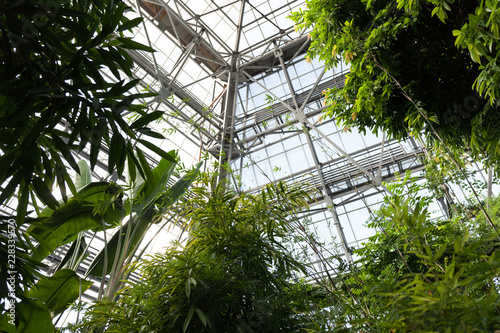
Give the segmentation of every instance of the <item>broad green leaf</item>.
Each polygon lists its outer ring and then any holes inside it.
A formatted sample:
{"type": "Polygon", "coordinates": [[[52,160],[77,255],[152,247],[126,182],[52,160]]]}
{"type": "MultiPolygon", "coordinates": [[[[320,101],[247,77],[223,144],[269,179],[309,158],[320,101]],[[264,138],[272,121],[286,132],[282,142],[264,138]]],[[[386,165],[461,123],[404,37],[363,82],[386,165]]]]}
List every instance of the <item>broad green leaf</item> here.
{"type": "Polygon", "coordinates": [[[151,171],[151,175],[147,179],[139,193],[139,195],[144,197],[145,201],[144,205],[146,206],[153,202],[161,193],[165,192],[167,183],[171,176],[176,164],[175,159],[175,154],[174,150],[169,152],[170,159],[166,159],[162,158],[158,164],[156,168],[151,171]]]}
{"type": "Polygon", "coordinates": [[[0,322],[0,331],[7,333],[50,333],[54,332],[54,327],[52,323],[52,318],[48,308],[41,300],[32,298],[26,298],[21,302],[16,304],[16,311],[18,316],[19,324],[17,328],[9,323],[10,318],[6,314],[2,315],[0,322]]]}
{"type": "Polygon", "coordinates": [[[73,237],[80,232],[93,229],[98,230],[102,229],[101,217],[108,227],[112,227],[118,225],[123,216],[122,207],[120,202],[116,196],[121,191],[121,187],[115,184],[104,182],[100,182],[87,185],[78,192],[76,198],[72,198],[54,210],[44,210],[41,214],[42,219],[36,220],[27,232],[32,236],[40,243],[36,248],[33,255],[37,260],[41,260],[48,255],[58,247],[65,244],[73,237]],[[101,212],[94,212],[94,207],[114,201],[114,206],[108,206],[106,210],[101,212]]]}
{"type": "Polygon", "coordinates": [[[81,232],[81,238],[78,242],[78,239],[74,241],[69,249],[66,253],[63,259],[58,266],[58,268],[65,268],[66,264],[68,264],[68,268],[73,268],[70,266],[74,265],[75,261],[80,259],[81,256],[84,259],[87,255],[88,254],[84,254],[85,249],[86,251],[87,245],[84,238],[81,232]]]}
{"type": "Polygon", "coordinates": [[[70,200],[69,205],[64,205],[63,208],[68,208],[61,212],[56,209],[54,218],[49,220],[45,223],[41,223],[28,232],[32,236],[40,243],[36,248],[33,254],[33,258],[41,261],[57,248],[67,243],[70,238],[82,231],[94,229],[98,229],[101,225],[94,217],[92,213],[92,207],[83,206],[74,200],[70,200]]]}
{"type": "Polygon", "coordinates": [[[80,295],[80,292],[83,293],[92,285],[92,282],[80,278],[73,270],[67,269],[58,270],[52,277],[42,277],[34,288],[28,292],[28,296],[38,299],[46,304],[53,317],[66,310],[80,295]]]}
{"type": "Polygon", "coordinates": [[[164,212],[168,207],[176,202],[187,190],[191,185],[196,178],[199,172],[199,170],[203,162],[198,162],[193,169],[189,171],[180,179],[168,190],[166,194],[162,195],[155,203],[160,207],[160,212],[164,212]]]}

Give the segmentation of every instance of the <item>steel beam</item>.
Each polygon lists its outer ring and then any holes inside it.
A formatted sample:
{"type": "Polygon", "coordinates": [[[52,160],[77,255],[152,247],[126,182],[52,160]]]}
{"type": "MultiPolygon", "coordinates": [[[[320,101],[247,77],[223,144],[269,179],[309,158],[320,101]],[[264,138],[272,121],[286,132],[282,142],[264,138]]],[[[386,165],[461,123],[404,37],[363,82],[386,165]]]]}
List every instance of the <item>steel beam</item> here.
{"type": "Polygon", "coordinates": [[[234,48],[235,52],[233,52],[231,59],[230,73],[229,74],[225,96],[224,118],[222,136],[220,142],[220,147],[218,159],[219,169],[218,182],[223,184],[227,179],[227,170],[233,158],[233,147],[234,125],[234,114],[236,106],[236,100],[238,85],[238,78],[239,74],[237,70],[238,68],[239,54],[238,52],[242,29],[243,16],[245,7],[246,0],[242,0],[241,4],[237,30],[237,35],[234,48]]]}

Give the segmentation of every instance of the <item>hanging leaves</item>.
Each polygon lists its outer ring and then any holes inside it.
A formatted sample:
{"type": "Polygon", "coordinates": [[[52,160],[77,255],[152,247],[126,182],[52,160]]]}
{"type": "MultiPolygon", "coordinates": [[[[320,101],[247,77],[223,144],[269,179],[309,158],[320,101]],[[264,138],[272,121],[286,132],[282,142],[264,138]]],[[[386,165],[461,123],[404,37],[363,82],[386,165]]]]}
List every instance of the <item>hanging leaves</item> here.
{"type": "Polygon", "coordinates": [[[500,120],[499,104],[500,88],[498,81],[500,77],[500,44],[497,36],[500,30],[500,0],[479,1],[427,0],[423,1],[403,0],[392,0],[380,2],[359,0],[355,1],[337,0],[326,6],[319,0],[310,0],[306,8],[292,14],[291,18],[299,30],[310,29],[312,39],[307,58],[319,58],[329,68],[348,70],[343,89],[331,89],[326,99],[326,115],[335,118],[341,128],[357,127],[360,131],[385,132],[391,137],[398,139],[425,134],[428,143],[443,146],[438,136],[443,140],[445,146],[457,154],[469,150],[474,158],[494,167],[500,172],[500,135],[496,129],[500,120]]]}
{"type": "MultiPolygon", "coordinates": [[[[122,175],[127,156],[135,163],[134,151],[125,148],[129,142],[137,139],[138,130],[158,136],[146,126],[159,117],[158,112],[148,113],[142,99],[155,95],[150,93],[128,94],[140,81],[120,78],[120,73],[132,76],[133,61],[126,49],[137,49],[148,52],[155,51],[125,36],[123,32],[137,27],[141,22],[141,18],[127,19],[125,13],[131,10],[123,1],[59,1],[47,3],[35,0],[7,3],[0,6],[0,25],[2,41],[0,55],[0,124],[0,183],[3,189],[0,194],[0,205],[5,203],[17,192],[24,199],[27,190],[34,194],[45,204],[53,208],[58,205],[51,195],[56,175],[58,185],[66,201],[66,185],[74,192],[74,186],[67,174],[68,163],[77,173],[79,168],[73,155],[90,147],[89,158],[91,169],[95,167],[103,147],[109,147],[108,170],[122,175]],[[134,126],[127,125],[126,117],[136,113],[141,116],[134,126]],[[106,82],[101,73],[108,70],[117,78],[117,82],[106,82]]],[[[144,141],[144,145],[163,156],[168,156],[162,150],[144,141]]],[[[20,200],[17,209],[20,213],[26,212],[27,200],[20,200]]],[[[24,214],[17,217],[20,224],[25,218],[24,214]]],[[[141,164],[136,167],[142,172],[141,164]]]]}

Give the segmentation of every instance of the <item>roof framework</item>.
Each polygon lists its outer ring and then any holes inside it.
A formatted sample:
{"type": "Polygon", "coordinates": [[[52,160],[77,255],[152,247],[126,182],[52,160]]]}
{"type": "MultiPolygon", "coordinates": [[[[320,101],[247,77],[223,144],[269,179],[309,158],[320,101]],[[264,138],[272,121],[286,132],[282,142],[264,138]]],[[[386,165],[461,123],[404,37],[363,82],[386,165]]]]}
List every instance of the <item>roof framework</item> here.
{"type": "Polygon", "coordinates": [[[154,91],[160,94],[155,108],[176,110],[175,120],[188,125],[181,135],[201,153],[209,152],[222,164],[229,163],[234,171],[230,176],[221,171],[223,177],[230,177],[241,190],[253,191],[270,182],[278,181],[306,183],[314,194],[310,212],[304,213],[325,239],[334,236],[339,244],[338,251],[352,261],[351,248],[360,246],[360,241],[371,234],[362,226],[386,190],[381,184],[408,170],[417,171],[423,168],[421,157],[423,150],[416,141],[398,142],[387,139],[383,133],[363,135],[352,129],[339,128],[333,121],[323,121],[320,116],[324,108],[322,90],[342,86],[347,66],[326,70],[320,63],[303,61],[310,42],[306,33],[295,31],[292,21],[286,19],[289,13],[305,5],[303,0],[251,0],[131,0],[130,3],[144,19],[143,29],[137,33],[159,52],[151,56],[138,52],[131,53],[137,64],[136,74],[154,91]],[[325,228],[328,220],[333,221],[333,234],[325,228]]]}
{"type": "MultiPolygon", "coordinates": [[[[142,88],[158,93],[158,97],[145,101],[152,110],[166,111],[162,123],[155,125],[166,134],[166,140],[151,139],[154,144],[166,150],[178,149],[181,160],[188,167],[208,153],[221,164],[228,163],[234,173],[221,175],[231,179],[240,191],[256,191],[266,184],[280,180],[291,183],[303,183],[310,189],[313,197],[309,210],[302,213],[321,241],[330,244],[333,236],[337,242],[324,248],[325,253],[336,253],[352,261],[352,248],[360,247],[362,241],[374,233],[363,225],[387,191],[382,184],[409,170],[423,170],[421,145],[412,140],[401,142],[387,139],[384,134],[362,134],[353,129],[341,128],[334,121],[321,119],[321,112],[325,109],[322,91],[332,87],[342,87],[348,68],[344,65],[329,70],[316,61],[306,62],[304,57],[310,43],[306,32],[295,32],[292,21],[285,19],[292,12],[305,5],[303,0],[126,0],[144,20],[141,27],[133,32],[136,39],[159,51],[152,54],[133,50],[129,51],[136,64],[133,75],[141,80],[142,88]]],[[[116,179],[116,175],[106,175],[107,150],[102,149],[94,175],[95,179],[116,179]]],[[[99,250],[96,245],[82,265],[86,268],[99,250]]],[[[56,264],[64,253],[56,254],[48,258],[56,264]]],[[[316,254],[311,252],[311,263],[320,265],[316,254]]],[[[153,165],[158,158],[151,152],[147,157],[153,165]]],[[[326,267],[317,266],[316,270],[320,275],[326,267]]],[[[108,72],[102,74],[112,80],[108,72]]],[[[89,158],[84,151],[81,158],[89,158]]],[[[157,249],[169,244],[158,244],[157,249]]]]}

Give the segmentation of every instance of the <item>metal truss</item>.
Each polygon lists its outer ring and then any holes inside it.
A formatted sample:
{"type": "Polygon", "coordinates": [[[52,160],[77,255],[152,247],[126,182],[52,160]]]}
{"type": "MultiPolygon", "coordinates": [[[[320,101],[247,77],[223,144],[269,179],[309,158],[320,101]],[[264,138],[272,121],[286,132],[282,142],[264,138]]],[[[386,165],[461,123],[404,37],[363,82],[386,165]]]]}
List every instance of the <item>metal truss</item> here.
{"type": "MultiPolygon", "coordinates": [[[[388,140],[382,134],[382,139],[352,151],[332,136],[332,129],[338,138],[343,137],[345,129],[339,130],[331,120],[321,119],[323,90],[343,86],[346,70],[327,71],[323,68],[316,68],[314,78],[303,78],[303,73],[295,70],[304,66],[304,55],[310,43],[307,35],[295,32],[291,21],[284,22],[281,18],[302,5],[302,1],[225,1],[135,0],[130,2],[145,20],[144,28],[147,41],[153,48],[161,50],[162,46],[153,42],[150,37],[152,29],[166,37],[179,51],[170,68],[163,68],[153,56],[139,51],[129,52],[137,65],[135,76],[143,79],[144,84],[160,96],[150,104],[156,109],[174,111],[173,119],[188,125],[192,129],[183,132],[184,137],[202,150],[210,153],[218,160],[222,179],[228,176],[221,165],[230,165],[244,179],[245,166],[252,168],[256,179],[260,163],[253,159],[257,153],[267,154],[273,147],[280,146],[286,151],[287,142],[300,139],[309,159],[307,166],[281,177],[267,177],[269,182],[280,180],[305,184],[310,190],[312,197],[311,212],[329,212],[344,255],[351,262],[351,241],[346,238],[342,222],[337,211],[338,207],[362,200],[371,191],[377,194],[388,192],[381,182],[391,180],[407,170],[418,171],[423,168],[421,156],[424,150],[412,140],[404,143],[388,140]],[[208,78],[214,82],[211,101],[202,101],[190,87],[208,78]],[[182,73],[191,71],[195,66],[204,74],[201,79],[184,82],[178,79],[182,73]],[[318,150],[325,146],[335,155],[328,158],[318,156],[318,150]],[[223,38],[219,25],[232,29],[229,37],[223,38]],[[279,77],[281,89],[272,89],[269,82],[279,77]],[[253,35],[262,35],[261,39],[251,43],[253,35]],[[260,99],[252,95],[255,90],[260,92],[260,99]],[[269,101],[262,104],[263,93],[269,101]],[[262,101],[255,106],[257,99],[262,101]]],[[[266,181],[255,184],[243,184],[246,190],[253,191],[264,185],[266,181]]],[[[292,165],[295,161],[285,160],[285,164],[292,165]]]]}
{"type": "MultiPolygon", "coordinates": [[[[188,167],[205,153],[209,153],[218,164],[221,179],[231,179],[238,190],[255,191],[268,183],[279,181],[303,184],[311,195],[310,210],[301,214],[324,240],[335,237],[337,245],[325,246],[324,253],[339,253],[352,262],[352,248],[361,246],[360,242],[368,236],[360,232],[369,212],[377,206],[385,192],[382,182],[391,180],[407,170],[420,171],[423,167],[421,156],[423,151],[414,141],[400,142],[389,140],[383,135],[366,143],[362,135],[337,127],[334,121],[322,118],[324,89],[343,87],[347,68],[326,69],[317,63],[309,64],[303,60],[311,41],[305,33],[296,32],[291,21],[285,19],[287,14],[305,4],[302,0],[233,0],[126,0],[144,20],[142,26],[132,33],[139,42],[147,44],[159,52],[149,53],[138,50],[128,50],[135,63],[133,77],[141,80],[141,88],[157,93],[157,97],[143,102],[152,110],[164,111],[162,122],[154,126],[166,133],[166,140],[153,142],[166,150],[178,148],[191,161],[184,160],[188,167]],[[281,164],[288,172],[272,172],[272,163],[281,164]],[[234,172],[227,173],[223,165],[229,165],[234,172]],[[343,140],[348,137],[350,142],[346,145],[343,140]],[[327,226],[333,220],[331,231],[327,226]]],[[[104,146],[99,154],[95,179],[117,179],[116,175],[106,175],[107,150],[104,146]]],[[[89,256],[79,268],[82,272],[100,249],[91,248],[89,256]]],[[[64,256],[65,247],[48,259],[55,265],[64,256]]],[[[158,157],[151,151],[148,158],[152,165],[158,157]]],[[[311,253],[311,266],[318,262],[311,253]]],[[[102,73],[107,79],[114,80],[109,73],[102,73]]],[[[88,297],[92,300],[97,291],[93,290],[88,297]]],[[[318,275],[327,268],[317,267],[318,275]]],[[[88,158],[88,152],[83,152],[81,158],[88,158]]]]}
{"type": "MultiPolygon", "coordinates": [[[[140,87],[156,93],[158,97],[143,101],[152,110],[165,111],[162,120],[154,129],[165,132],[166,140],[153,142],[166,150],[179,149],[182,160],[188,167],[199,159],[203,153],[218,162],[221,179],[229,179],[239,191],[255,192],[267,184],[279,181],[303,186],[311,194],[310,209],[300,214],[323,243],[324,258],[340,254],[348,261],[353,262],[352,249],[361,247],[363,241],[373,234],[363,224],[380,205],[382,196],[391,194],[383,185],[409,170],[417,174],[424,168],[423,160],[424,148],[412,138],[401,142],[389,139],[383,133],[362,135],[354,129],[342,128],[331,119],[324,119],[324,90],[343,87],[348,68],[341,65],[337,68],[327,69],[317,62],[307,63],[304,57],[311,42],[306,32],[297,32],[286,16],[306,4],[304,0],[125,0],[143,20],[142,25],[132,32],[136,40],[158,50],[153,54],[134,49],[128,51],[135,64],[133,77],[141,80],[140,87]],[[228,173],[223,165],[231,166],[232,172],[228,173]]],[[[94,178],[118,180],[116,175],[107,175],[107,150],[104,146],[99,153],[94,178]]],[[[309,260],[319,276],[327,270],[312,251],[309,260]]],[[[83,273],[100,249],[93,247],[79,271],[83,273]]],[[[63,247],[48,258],[51,264],[57,265],[67,249],[63,247]]],[[[146,150],[146,157],[152,165],[156,164],[158,156],[146,150]]],[[[86,297],[93,300],[98,292],[95,288],[86,297]]],[[[446,214],[446,203],[452,200],[446,196],[441,203],[446,214]]],[[[13,215],[14,211],[6,207],[2,214],[13,215]]],[[[102,73],[106,80],[115,80],[109,73],[102,73]]],[[[88,160],[89,154],[84,151],[80,157],[88,160]]],[[[132,279],[141,278],[135,274],[132,279]]]]}

